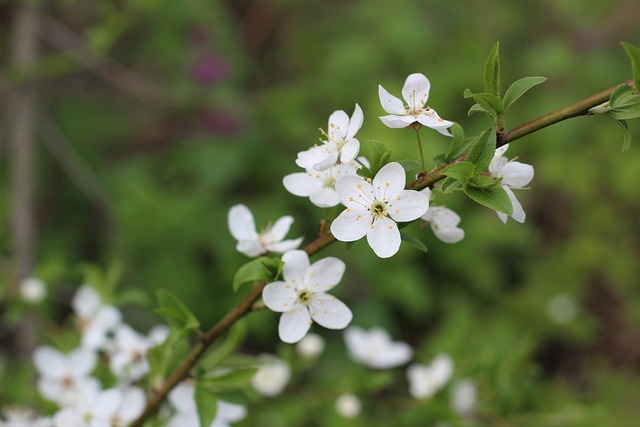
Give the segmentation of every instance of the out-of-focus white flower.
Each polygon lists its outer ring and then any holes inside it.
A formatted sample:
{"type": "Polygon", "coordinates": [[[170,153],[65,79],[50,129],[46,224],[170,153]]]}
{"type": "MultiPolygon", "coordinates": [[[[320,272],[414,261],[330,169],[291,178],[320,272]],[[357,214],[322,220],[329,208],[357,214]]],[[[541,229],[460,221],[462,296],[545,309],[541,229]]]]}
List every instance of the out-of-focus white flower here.
{"type": "Polygon", "coordinates": [[[263,354],[259,356],[260,362],[260,366],[258,370],[251,379],[251,383],[255,390],[264,396],[273,397],[282,393],[289,381],[291,374],[291,370],[289,364],[285,361],[271,354],[263,354]]]}
{"type": "Polygon", "coordinates": [[[30,409],[10,406],[3,408],[3,416],[0,420],[0,427],[51,427],[52,425],[51,418],[39,417],[36,412],[30,409]]]}
{"type": "Polygon", "coordinates": [[[320,171],[325,170],[338,163],[348,163],[354,160],[358,154],[360,147],[360,143],[354,136],[361,127],[364,119],[363,112],[357,103],[351,118],[344,111],[340,110],[333,112],[329,118],[328,131],[323,133],[327,140],[321,140],[322,144],[311,148],[303,152],[298,153],[296,164],[301,167],[307,169],[314,169],[320,171]]]}
{"type": "Polygon", "coordinates": [[[101,387],[97,379],[89,376],[96,366],[97,356],[93,351],[81,348],[73,351],[66,355],[49,346],[40,346],[33,352],[33,363],[40,376],[37,385],[39,392],[47,399],[55,403],[64,404],[75,402],[79,396],[97,392],[101,387]]]}
{"type": "MultiPolygon", "coordinates": [[[[510,216],[516,221],[522,223],[526,220],[526,215],[520,203],[511,189],[523,189],[533,178],[534,174],[534,170],[531,165],[518,162],[504,157],[504,153],[508,150],[509,144],[504,145],[504,146],[497,148],[494,156],[490,163],[488,170],[493,179],[502,178],[500,184],[506,192],[509,197],[512,204],[513,211],[510,216]]],[[[507,222],[507,214],[500,212],[496,212],[503,223],[507,222]]]]}
{"type": "Polygon", "coordinates": [[[39,304],[45,299],[47,295],[47,291],[45,283],[41,280],[37,278],[32,277],[28,277],[23,280],[20,284],[20,294],[23,300],[31,304],[39,304]]]}
{"type": "Polygon", "coordinates": [[[357,326],[351,326],[345,330],[344,336],[346,344],[350,354],[353,359],[375,369],[385,369],[399,366],[408,362],[413,355],[413,349],[406,343],[398,341],[392,341],[387,331],[379,327],[374,327],[367,331],[357,326]]]}
{"type": "Polygon", "coordinates": [[[122,398],[122,392],[117,389],[109,389],[107,390],[88,393],[81,395],[73,402],[65,406],[53,416],[53,423],[55,427],[109,427],[113,426],[112,421],[123,403],[122,398]]]}
{"type": "Polygon", "coordinates": [[[356,417],[360,414],[361,410],[361,402],[358,397],[353,394],[349,393],[342,393],[338,398],[335,404],[337,412],[343,417],[348,419],[352,419],[356,417]]]}
{"type": "MultiPolygon", "coordinates": [[[[168,395],[168,401],[176,412],[169,420],[165,427],[200,427],[200,423],[195,400],[195,389],[192,383],[182,382],[175,387],[168,395]]],[[[246,417],[247,412],[244,406],[223,401],[218,399],[216,416],[210,427],[229,427],[231,424],[241,420],[246,417]]]]}
{"type": "Polygon", "coordinates": [[[574,320],[578,312],[578,305],[573,297],[565,293],[555,294],[552,298],[550,298],[547,304],[547,315],[551,321],[557,324],[567,324],[574,320]]]}
{"type": "Polygon", "coordinates": [[[455,412],[464,417],[471,417],[475,411],[476,401],[476,387],[474,382],[469,379],[464,379],[453,384],[450,397],[450,402],[452,407],[455,412]]]}
{"type": "Polygon", "coordinates": [[[124,382],[131,382],[140,379],[149,369],[149,364],[146,356],[148,349],[162,342],[167,338],[169,331],[167,327],[162,326],[154,328],[148,337],[132,329],[129,325],[122,324],[115,330],[113,344],[113,348],[111,352],[109,362],[112,373],[124,382]]]}
{"type": "Polygon", "coordinates": [[[91,286],[85,284],[80,287],[74,296],[71,303],[75,314],[78,316],[78,323],[82,336],[82,346],[94,350],[104,350],[109,351],[111,343],[110,339],[115,329],[120,323],[122,319],[121,313],[115,306],[104,304],[98,292],[91,286]]]}
{"type": "Polygon", "coordinates": [[[286,343],[295,343],[302,339],[306,334],[314,321],[324,327],[331,329],[344,329],[352,319],[352,314],[349,308],[342,302],[326,292],[336,286],[343,276],[346,266],[341,260],[333,257],[324,258],[311,265],[307,253],[300,250],[286,252],[282,258],[284,263],[283,270],[284,281],[271,282],[264,288],[262,295],[265,305],[271,310],[282,313],[278,329],[280,338],[286,343]]]}
{"type": "Polygon", "coordinates": [[[121,402],[119,406],[112,415],[111,420],[112,426],[115,427],[127,426],[136,419],[143,413],[146,403],[146,396],[143,390],[138,387],[129,387],[121,390],[122,396],[121,402]]]}
{"type": "Polygon", "coordinates": [[[431,397],[445,385],[449,380],[453,373],[453,362],[449,355],[442,354],[435,357],[430,365],[417,364],[413,364],[408,367],[407,374],[409,385],[409,391],[412,396],[417,399],[426,399],[431,397]]]}
{"type": "Polygon", "coordinates": [[[250,257],[256,257],[270,251],[273,252],[282,253],[297,248],[303,240],[302,237],[291,240],[284,240],[294,220],[291,216],[285,216],[278,219],[273,225],[267,226],[264,230],[259,233],[257,232],[254,218],[252,212],[244,205],[240,204],[232,207],[228,213],[228,224],[231,234],[238,242],[236,248],[240,253],[250,257]]]}
{"type": "Polygon", "coordinates": [[[296,345],[296,350],[302,357],[306,357],[310,358],[319,356],[323,352],[325,345],[324,339],[320,335],[313,333],[309,333],[299,341],[296,345]]]}
{"type": "Polygon", "coordinates": [[[396,222],[407,222],[412,221],[424,215],[429,207],[429,200],[427,196],[417,191],[404,189],[406,181],[405,170],[398,162],[391,162],[382,167],[373,179],[368,181],[358,176],[345,176],[336,182],[336,190],[346,208],[331,224],[331,232],[338,241],[350,242],[358,240],[366,235],[368,243],[378,257],[385,258],[393,256],[399,249],[401,242],[401,236],[396,222]]]}
{"type": "Polygon", "coordinates": [[[454,123],[440,118],[436,112],[428,106],[425,107],[429,95],[430,83],[426,76],[420,73],[415,73],[408,76],[404,84],[402,91],[403,98],[406,102],[406,106],[400,99],[392,95],[379,84],[379,96],[382,107],[389,115],[380,117],[380,120],[387,126],[391,128],[401,128],[406,127],[416,122],[433,129],[446,136],[452,136],[448,130],[454,123]]]}

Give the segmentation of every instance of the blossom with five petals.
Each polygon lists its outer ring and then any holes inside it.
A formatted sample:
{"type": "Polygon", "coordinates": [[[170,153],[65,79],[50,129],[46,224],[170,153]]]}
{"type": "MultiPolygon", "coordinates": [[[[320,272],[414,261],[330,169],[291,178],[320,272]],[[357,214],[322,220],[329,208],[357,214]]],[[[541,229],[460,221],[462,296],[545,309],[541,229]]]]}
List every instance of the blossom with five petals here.
{"type": "Polygon", "coordinates": [[[238,242],[236,248],[238,251],[249,257],[255,257],[270,251],[273,252],[282,253],[297,248],[303,240],[302,237],[291,240],[284,240],[285,235],[287,234],[294,219],[290,216],[285,216],[278,219],[273,225],[267,226],[264,230],[259,233],[257,232],[254,218],[251,212],[245,205],[240,204],[234,206],[229,210],[228,217],[228,224],[231,234],[238,242]]]}
{"type": "Polygon", "coordinates": [[[379,327],[372,328],[368,331],[356,326],[347,328],[344,335],[345,342],[350,354],[353,359],[375,369],[385,369],[399,366],[409,361],[413,355],[413,350],[407,343],[398,341],[392,341],[387,331],[379,327]]]}
{"type": "Polygon", "coordinates": [[[325,170],[338,163],[348,163],[355,159],[358,154],[360,147],[360,143],[354,136],[361,127],[363,123],[364,118],[362,110],[357,103],[350,119],[345,111],[339,110],[331,114],[328,125],[328,133],[322,131],[327,140],[321,140],[322,144],[313,147],[305,151],[298,153],[296,163],[301,167],[306,169],[325,170]]]}
{"type": "MultiPolygon", "coordinates": [[[[502,178],[501,185],[506,192],[512,204],[513,210],[511,217],[518,222],[522,223],[526,220],[526,215],[520,203],[511,189],[523,189],[533,178],[534,174],[534,170],[531,165],[518,162],[504,157],[504,153],[508,150],[509,144],[504,145],[504,146],[497,148],[494,156],[488,168],[491,177],[495,179],[502,178]]],[[[500,212],[496,212],[503,223],[507,222],[507,214],[500,212]]]]}
{"type": "Polygon", "coordinates": [[[379,84],[379,96],[382,107],[390,115],[379,117],[382,122],[387,126],[391,128],[401,128],[406,127],[416,122],[433,129],[446,136],[451,136],[448,128],[452,126],[453,122],[445,120],[439,117],[435,110],[425,105],[429,95],[430,83],[426,76],[420,73],[415,73],[408,76],[404,84],[402,92],[403,97],[407,104],[406,106],[400,99],[392,95],[379,84]]]}
{"type": "Polygon", "coordinates": [[[356,241],[366,235],[368,243],[379,258],[387,258],[393,256],[399,249],[401,241],[400,233],[396,222],[407,222],[415,220],[426,213],[429,207],[429,200],[427,196],[417,191],[405,190],[406,176],[403,168],[398,162],[391,162],[380,169],[372,181],[356,176],[345,176],[336,182],[336,190],[346,208],[331,224],[331,232],[337,240],[347,242],[356,241]]]}
{"type": "Polygon", "coordinates": [[[409,391],[412,396],[417,399],[425,399],[431,397],[447,383],[453,374],[453,362],[450,356],[443,354],[436,356],[430,365],[425,365],[417,363],[408,367],[407,372],[407,377],[409,384],[409,391]]]}
{"type": "Polygon", "coordinates": [[[283,281],[270,282],[263,290],[262,297],[266,306],[274,311],[282,313],[279,323],[279,336],[285,343],[294,343],[299,341],[306,335],[313,321],[329,329],[343,329],[350,323],[352,316],[350,309],[342,302],[326,292],[332,289],[341,280],[346,267],[343,261],[333,257],[324,258],[311,265],[307,253],[298,249],[283,254],[283,281]]]}

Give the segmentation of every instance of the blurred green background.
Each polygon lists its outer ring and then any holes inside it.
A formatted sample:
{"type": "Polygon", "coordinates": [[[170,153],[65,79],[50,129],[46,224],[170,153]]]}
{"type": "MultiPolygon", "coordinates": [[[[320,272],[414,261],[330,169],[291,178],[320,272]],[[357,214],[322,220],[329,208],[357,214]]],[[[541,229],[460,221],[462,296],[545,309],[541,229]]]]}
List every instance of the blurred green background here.
{"type": "MultiPolygon", "coordinates": [[[[629,79],[631,70],[620,40],[640,44],[638,1],[592,2],[573,0],[446,2],[424,1],[245,0],[235,1],[41,1],[37,28],[38,53],[29,68],[12,60],[13,24],[20,2],[0,2],[0,50],[3,94],[35,84],[37,113],[29,129],[33,136],[35,241],[33,274],[49,283],[51,296],[45,311],[63,322],[71,293],[83,281],[81,265],[87,262],[107,267],[115,261],[125,264],[121,289],[143,289],[148,296],[147,310],[130,309],[131,322],[144,329],[158,320],[151,315],[154,289],[166,288],[183,298],[206,326],[218,320],[240,297],[229,289],[234,272],[248,259],[236,252],[225,221],[230,206],[243,202],[253,211],[260,226],[289,213],[297,219],[289,235],[312,240],[323,212],[283,189],[282,176],[298,171],[294,156],[316,142],[332,111],[342,109],[351,114],[357,101],[366,116],[358,140],[377,139],[392,148],[394,160],[417,155],[412,133],[385,128],[379,121],[378,83],[397,96],[408,73],[425,73],[432,85],[429,103],[444,118],[462,123],[469,136],[489,126],[487,117],[466,115],[471,103],[462,97],[463,89],[481,90],[484,61],[494,43],[500,40],[503,87],[525,75],[545,75],[549,80],[523,97],[507,114],[507,129],[629,79]]],[[[638,265],[640,250],[640,152],[636,146],[622,155],[622,133],[614,122],[598,116],[567,121],[512,143],[508,155],[536,167],[531,190],[516,192],[528,215],[524,225],[510,221],[504,226],[494,213],[457,195],[436,200],[459,211],[467,237],[457,245],[440,244],[428,228],[411,227],[429,246],[428,255],[404,245],[396,257],[380,261],[363,241],[349,249],[337,243],[321,254],[344,258],[348,272],[335,293],[354,310],[354,325],[384,327],[416,348],[416,361],[427,362],[438,352],[449,352],[456,364],[455,378],[472,377],[478,386],[478,426],[627,426],[640,405],[640,269],[638,265]],[[574,302],[577,314],[559,319],[549,315],[550,306],[566,313],[574,302]]],[[[338,392],[367,387],[340,379],[348,362],[340,333],[317,329],[330,343],[325,359],[284,397],[255,404],[243,426],[366,425],[435,425],[445,403],[415,403],[408,397],[402,369],[388,390],[370,395],[358,420],[347,422],[337,419],[332,407],[338,392]],[[301,408],[299,396],[311,396],[301,408]]],[[[10,190],[11,151],[7,140],[14,123],[12,97],[1,96],[2,139],[0,144],[0,278],[6,286],[15,278],[15,250],[9,212],[17,197],[10,190]]],[[[277,343],[277,315],[266,311],[251,315],[247,353],[291,351],[277,343]]],[[[448,140],[435,132],[422,132],[428,158],[446,150],[448,140]]],[[[4,303],[1,354],[12,359],[10,307],[4,303]]],[[[629,123],[637,144],[640,135],[638,122],[629,123]]]]}

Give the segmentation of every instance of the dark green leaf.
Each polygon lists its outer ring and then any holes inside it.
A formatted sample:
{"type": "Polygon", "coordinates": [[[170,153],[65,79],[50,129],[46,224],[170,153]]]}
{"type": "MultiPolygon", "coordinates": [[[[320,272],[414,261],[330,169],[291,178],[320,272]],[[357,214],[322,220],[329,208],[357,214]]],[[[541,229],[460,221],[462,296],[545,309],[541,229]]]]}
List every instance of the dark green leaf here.
{"type": "Polygon", "coordinates": [[[499,97],[501,96],[500,75],[499,50],[499,42],[496,42],[489,55],[485,64],[484,73],[484,91],[499,97]]]}
{"type": "Polygon", "coordinates": [[[495,180],[487,176],[480,175],[476,175],[471,177],[469,181],[469,185],[480,188],[486,188],[491,187],[498,184],[502,180],[495,180]]]}
{"type": "Polygon", "coordinates": [[[447,177],[441,182],[440,187],[440,191],[443,193],[450,193],[455,190],[461,185],[459,181],[454,178],[450,177],[447,177]]]}
{"type": "Polygon", "coordinates": [[[489,93],[473,93],[467,88],[464,93],[464,98],[472,98],[477,103],[488,113],[493,117],[497,115],[503,114],[505,109],[502,101],[499,96],[489,93]]]}
{"type": "Polygon", "coordinates": [[[421,164],[419,161],[412,159],[405,159],[403,160],[399,160],[398,162],[405,170],[407,172],[414,170],[416,170],[421,168],[421,164]]]}
{"type": "Polygon", "coordinates": [[[157,299],[159,306],[155,311],[158,314],[164,317],[172,327],[182,331],[186,331],[195,329],[199,327],[200,323],[195,316],[179,298],[167,290],[159,289],[156,294],[157,299]]]}
{"type": "Polygon", "coordinates": [[[480,105],[478,104],[473,104],[468,111],[468,116],[470,116],[476,113],[481,112],[489,114],[491,113],[488,111],[480,105]]]}
{"type": "Polygon", "coordinates": [[[217,396],[212,392],[198,383],[195,384],[195,401],[200,423],[200,427],[210,427],[214,420],[217,412],[218,400],[217,396]]]}
{"type": "Polygon", "coordinates": [[[635,86],[636,86],[637,90],[640,90],[640,49],[636,46],[622,41],[622,45],[630,59],[631,62],[632,74],[635,86]]]}
{"type": "Polygon", "coordinates": [[[222,363],[235,351],[245,338],[247,333],[247,326],[245,321],[238,321],[231,328],[220,345],[209,352],[203,359],[200,364],[202,366],[207,370],[211,370],[217,367],[222,363]]]}
{"type": "Polygon", "coordinates": [[[464,161],[462,162],[455,163],[442,170],[441,174],[451,178],[455,179],[465,186],[473,174],[475,169],[475,165],[469,162],[464,161]]]}
{"type": "Polygon", "coordinates": [[[501,185],[497,185],[486,188],[480,188],[469,185],[464,190],[467,195],[473,200],[480,204],[500,212],[511,215],[513,211],[513,208],[509,197],[501,185]]]}
{"type": "Polygon", "coordinates": [[[401,232],[401,239],[407,243],[413,246],[419,250],[424,252],[428,252],[428,250],[425,244],[420,240],[414,236],[401,232]]]}
{"type": "Polygon", "coordinates": [[[536,76],[531,76],[522,78],[512,83],[506,91],[503,99],[504,109],[508,109],[511,105],[525,93],[533,87],[546,81],[546,77],[536,76]]]}
{"type": "Polygon", "coordinates": [[[450,129],[453,135],[449,149],[445,157],[446,162],[452,161],[464,154],[468,149],[470,144],[465,137],[464,129],[458,124],[454,122],[450,129]]]}
{"type": "Polygon", "coordinates": [[[259,361],[256,361],[255,365],[251,367],[238,368],[226,371],[222,374],[213,376],[207,376],[199,380],[199,384],[200,384],[210,390],[219,393],[241,390],[245,388],[249,383],[251,379],[255,374],[259,366],[259,361]]]}
{"type": "Polygon", "coordinates": [[[492,138],[490,138],[492,129],[490,127],[477,137],[471,148],[467,157],[466,161],[475,165],[475,173],[478,174],[486,171],[491,161],[495,154],[495,143],[492,138]]]}

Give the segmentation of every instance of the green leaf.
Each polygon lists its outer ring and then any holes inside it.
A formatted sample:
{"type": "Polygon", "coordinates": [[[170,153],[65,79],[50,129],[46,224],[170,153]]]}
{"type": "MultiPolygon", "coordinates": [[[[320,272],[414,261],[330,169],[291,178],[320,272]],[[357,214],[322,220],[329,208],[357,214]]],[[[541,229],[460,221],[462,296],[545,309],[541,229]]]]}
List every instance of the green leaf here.
{"type": "Polygon", "coordinates": [[[230,392],[244,389],[249,383],[259,367],[259,361],[256,361],[253,367],[238,368],[226,371],[224,373],[212,376],[207,376],[199,380],[200,384],[207,387],[207,389],[220,393],[230,392]]]}
{"type": "Polygon", "coordinates": [[[170,326],[182,331],[187,331],[197,329],[200,325],[200,323],[195,316],[179,298],[167,290],[159,289],[156,294],[157,301],[160,307],[155,310],[156,313],[164,317],[168,322],[170,326]]]}
{"type": "Polygon", "coordinates": [[[447,177],[441,182],[440,187],[440,191],[445,194],[450,193],[457,189],[461,185],[460,181],[456,180],[456,179],[451,177],[447,177]]]}
{"type": "Polygon", "coordinates": [[[468,116],[470,116],[476,113],[481,112],[489,114],[489,111],[488,111],[480,105],[478,104],[473,104],[468,111],[468,116]]]}
{"type": "Polygon", "coordinates": [[[466,161],[475,165],[475,173],[478,174],[486,171],[495,154],[495,150],[496,148],[495,143],[492,138],[490,138],[492,129],[490,127],[477,137],[471,148],[467,157],[466,161]]]}
{"type": "Polygon", "coordinates": [[[459,124],[455,123],[449,128],[453,135],[449,149],[445,157],[446,162],[452,161],[464,154],[468,149],[470,142],[465,138],[465,134],[463,128],[459,124]]]}
{"type": "Polygon", "coordinates": [[[463,93],[464,99],[473,98],[475,102],[479,104],[487,113],[493,117],[504,113],[504,105],[502,101],[499,96],[489,93],[474,93],[467,89],[463,93]]]}
{"type": "Polygon", "coordinates": [[[489,55],[485,64],[484,73],[484,91],[499,97],[501,96],[501,82],[499,56],[499,42],[496,42],[489,55]]]}
{"type": "Polygon", "coordinates": [[[387,163],[389,158],[391,154],[391,150],[385,145],[377,141],[373,140],[368,140],[367,142],[369,147],[370,155],[370,168],[371,174],[370,178],[373,178],[382,167],[387,163]]]}
{"type": "Polygon", "coordinates": [[[631,134],[628,128],[627,122],[624,120],[619,120],[612,117],[611,118],[622,127],[624,134],[623,139],[622,152],[625,152],[629,150],[631,145],[631,134]]]}
{"type": "Polygon", "coordinates": [[[399,160],[398,162],[405,170],[407,172],[414,170],[416,170],[421,168],[421,164],[419,161],[412,159],[405,159],[403,160],[399,160]]]}
{"type": "Polygon", "coordinates": [[[181,362],[185,355],[187,350],[187,340],[183,339],[183,334],[179,331],[175,329],[171,329],[168,337],[163,343],[153,347],[147,351],[147,357],[150,366],[149,381],[152,385],[157,381],[161,383],[168,373],[173,371],[177,363],[181,362]]]}
{"type": "Polygon", "coordinates": [[[640,117],[640,96],[632,87],[625,85],[620,85],[611,95],[606,113],[611,117],[618,120],[626,120],[640,117]]]}
{"type": "Polygon", "coordinates": [[[622,45],[630,59],[631,62],[632,74],[635,86],[636,86],[637,90],[640,90],[640,49],[636,46],[622,41],[622,45]]]}
{"type": "Polygon", "coordinates": [[[459,181],[462,185],[466,185],[469,180],[473,174],[476,166],[472,163],[465,161],[462,162],[454,163],[443,170],[441,174],[459,181]]]}
{"type": "Polygon", "coordinates": [[[414,236],[410,235],[407,234],[401,231],[401,239],[407,243],[413,246],[419,250],[424,252],[428,252],[428,250],[425,244],[420,240],[414,236]]]}
{"type": "Polygon", "coordinates": [[[211,370],[217,367],[225,361],[238,347],[242,342],[246,336],[248,328],[245,321],[239,321],[234,324],[226,335],[222,343],[207,354],[200,363],[201,366],[207,370],[211,370]]]}
{"type": "Polygon", "coordinates": [[[233,290],[236,291],[244,284],[249,283],[253,283],[267,279],[271,279],[275,277],[280,273],[283,264],[281,260],[275,258],[265,257],[259,257],[241,266],[235,274],[232,286],[233,290]]]}
{"type": "Polygon", "coordinates": [[[487,176],[479,175],[473,175],[469,181],[468,185],[479,188],[488,188],[493,186],[499,184],[501,180],[495,180],[487,176]]]}
{"type": "Polygon", "coordinates": [[[218,401],[217,395],[198,383],[195,384],[195,401],[200,423],[200,427],[210,427],[217,413],[218,401]]]}
{"type": "Polygon", "coordinates": [[[510,215],[513,213],[513,208],[509,197],[501,185],[495,185],[490,187],[484,188],[475,187],[471,185],[464,188],[465,193],[474,201],[491,209],[510,215]]]}
{"type": "Polygon", "coordinates": [[[518,80],[511,84],[505,93],[503,100],[505,110],[509,108],[513,103],[529,90],[535,86],[540,84],[547,80],[546,78],[541,76],[531,76],[529,77],[525,77],[518,80]]]}

